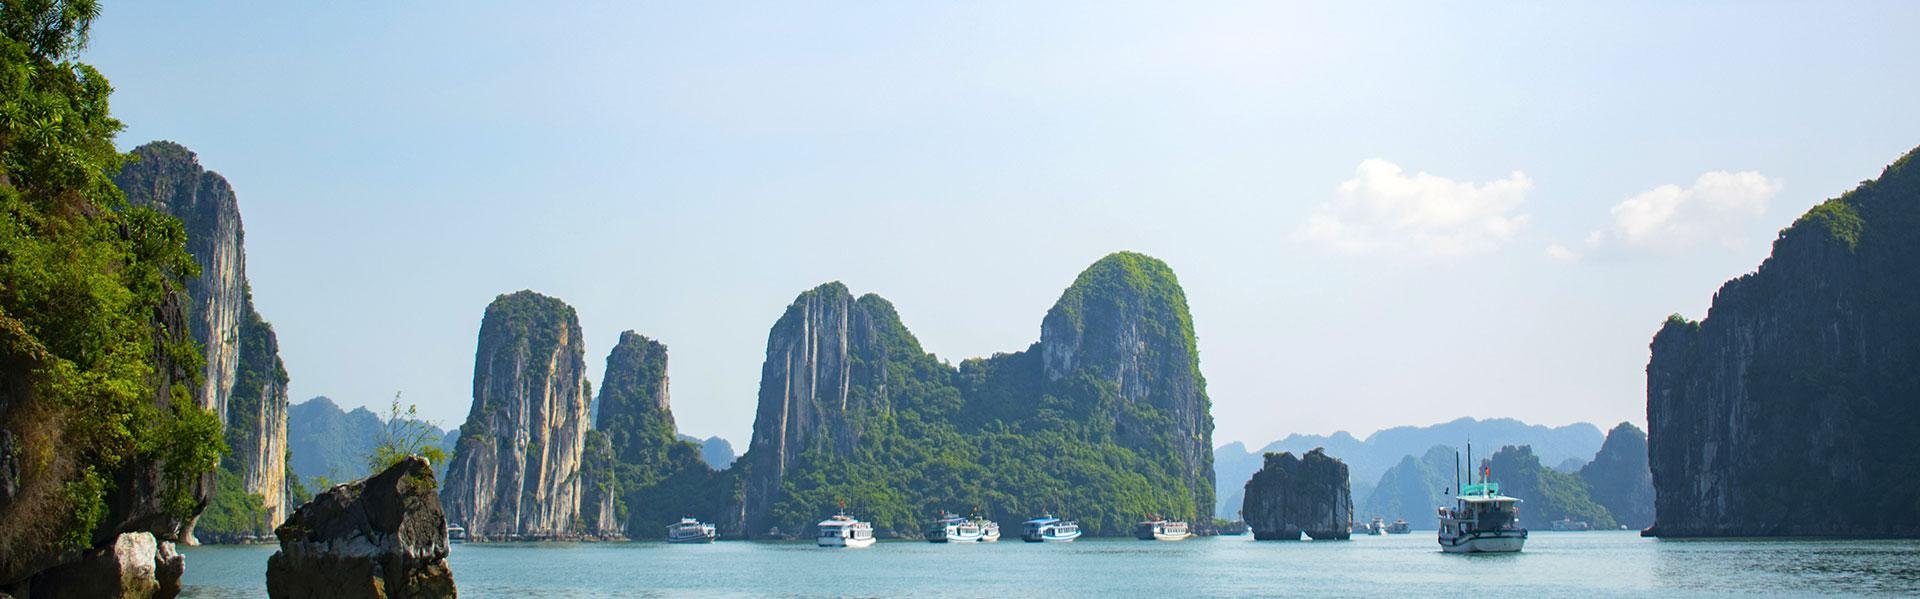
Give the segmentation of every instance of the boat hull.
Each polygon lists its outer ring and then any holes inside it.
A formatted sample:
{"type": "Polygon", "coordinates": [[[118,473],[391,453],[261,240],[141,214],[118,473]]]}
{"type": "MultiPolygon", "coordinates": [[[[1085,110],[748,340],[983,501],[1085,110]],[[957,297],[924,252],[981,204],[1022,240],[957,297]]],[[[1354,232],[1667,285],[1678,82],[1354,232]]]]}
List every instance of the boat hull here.
{"type": "Polygon", "coordinates": [[[668,543],[677,544],[688,544],[711,543],[715,541],[715,536],[703,535],[698,536],[680,537],[669,537],[667,540],[668,543]]]}
{"type": "Polygon", "coordinates": [[[1526,530],[1476,533],[1469,533],[1450,538],[1442,537],[1439,542],[1443,551],[1447,553],[1512,553],[1521,551],[1527,538],[1526,530]]]}
{"type": "Polygon", "coordinates": [[[1080,533],[1076,532],[1069,534],[1049,534],[1023,535],[1023,540],[1027,542],[1036,543],[1070,542],[1080,537],[1080,533]]]}
{"type": "Polygon", "coordinates": [[[817,541],[819,547],[852,548],[861,548],[871,546],[875,541],[873,537],[863,538],[820,537],[817,541]]]}

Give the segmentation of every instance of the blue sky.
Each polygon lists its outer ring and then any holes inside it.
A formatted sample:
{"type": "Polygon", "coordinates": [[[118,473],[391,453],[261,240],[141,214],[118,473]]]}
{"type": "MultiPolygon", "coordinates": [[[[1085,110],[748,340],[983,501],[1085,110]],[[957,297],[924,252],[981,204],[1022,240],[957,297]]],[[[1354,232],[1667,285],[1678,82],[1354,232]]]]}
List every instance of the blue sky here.
{"type": "Polygon", "coordinates": [[[1498,415],[1547,423],[1644,421],[1644,369],[1650,335],[1670,312],[1702,317],[1719,284],[1758,265],[1776,232],[1812,204],[1845,191],[1919,143],[1920,3],[1297,4],[1287,3],[696,3],[678,4],[406,3],[110,2],[84,57],[114,81],[124,147],[159,138],[185,143],[240,193],[255,303],[278,330],[295,400],[325,394],[346,405],[382,405],[398,390],[444,426],[458,426],[468,412],[475,336],[483,308],[495,295],[528,287],[566,300],[580,311],[593,381],[620,331],[631,328],[670,345],[673,405],[683,432],[747,441],[768,328],[797,293],[829,279],[890,298],[927,349],[950,361],[1021,349],[1037,339],[1041,316],[1080,269],[1112,250],[1135,249],[1167,260],[1183,280],[1195,318],[1220,443],[1498,415]]]}

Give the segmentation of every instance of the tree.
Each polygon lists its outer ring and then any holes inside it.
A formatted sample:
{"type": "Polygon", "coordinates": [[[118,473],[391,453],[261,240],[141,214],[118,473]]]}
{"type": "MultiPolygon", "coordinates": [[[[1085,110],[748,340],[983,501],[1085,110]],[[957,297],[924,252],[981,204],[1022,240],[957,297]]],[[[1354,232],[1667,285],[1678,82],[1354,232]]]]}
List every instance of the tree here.
{"type": "Polygon", "coordinates": [[[430,464],[440,464],[446,460],[445,452],[436,444],[441,440],[433,433],[434,423],[419,419],[417,405],[409,404],[402,410],[401,393],[396,392],[377,443],[366,457],[370,475],[383,471],[411,455],[418,455],[426,458],[430,464]]]}

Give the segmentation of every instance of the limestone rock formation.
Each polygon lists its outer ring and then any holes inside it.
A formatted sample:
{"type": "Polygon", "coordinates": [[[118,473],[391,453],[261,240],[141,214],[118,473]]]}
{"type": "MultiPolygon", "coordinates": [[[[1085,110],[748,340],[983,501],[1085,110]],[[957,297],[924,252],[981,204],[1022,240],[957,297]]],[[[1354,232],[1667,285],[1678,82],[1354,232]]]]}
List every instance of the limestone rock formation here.
{"type": "Polygon", "coordinates": [[[1451,504],[1451,496],[1447,491],[1455,486],[1457,456],[1452,448],[1436,445],[1420,456],[1405,456],[1400,463],[1388,469],[1359,504],[1356,519],[1366,519],[1377,516],[1389,521],[1399,519],[1407,521],[1415,530],[1430,530],[1436,527],[1435,508],[1451,504]]]}
{"type": "Polygon", "coordinates": [[[588,428],[589,386],[584,376],[584,343],[575,310],[559,300],[526,290],[500,296],[487,307],[478,336],[471,409],[447,472],[446,499],[447,517],[464,526],[474,540],[571,538],[582,534],[575,526],[582,498],[581,460],[588,428]]]}
{"type": "Polygon", "coordinates": [[[1645,433],[1631,423],[1624,422],[1609,431],[1605,443],[1593,459],[1579,470],[1579,476],[1586,484],[1594,501],[1607,509],[1618,524],[1637,530],[1644,529],[1653,523],[1654,492],[1651,473],[1647,459],[1647,438],[1645,433]]]}
{"type": "Polygon", "coordinates": [[[119,534],[111,545],[86,551],[80,559],[36,576],[30,596],[40,599],[113,597],[126,599],[145,598],[162,599],[176,596],[181,592],[180,579],[184,572],[185,560],[175,549],[173,543],[157,540],[150,532],[119,534]]]}
{"type": "Polygon", "coordinates": [[[588,487],[583,517],[592,533],[601,536],[660,537],[667,525],[689,516],[716,522],[731,510],[733,477],[717,475],[700,457],[700,447],[679,437],[671,410],[668,379],[668,353],[665,344],[626,330],[607,358],[597,402],[599,409],[589,443],[588,467],[584,471],[588,487]]]}
{"type": "Polygon", "coordinates": [[[1588,485],[1578,475],[1559,471],[1545,466],[1529,446],[1504,446],[1482,463],[1490,470],[1490,482],[1499,483],[1501,494],[1522,499],[1521,523],[1525,526],[1544,529],[1556,521],[1567,520],[1586,523],[1597,529],[1613,529],[1617,525],[1610,511],[1593,500],[1588,485]]]}
{"type": "MultiPolygon", "coordinates": [[[[174,142],[156,141],[135,148],[134,157],[114,179],[131,204],[151,207],[179,218],[186,227],[188,249],[201,269],[201,275],[187,282],[192,334],[201,344],[205,355],[203,387],[198,396],[226,425],[226,439],[231,451],[222,466],[240,477],[244,490],[261,496],[268,527],[284,518],[288,506],[287,453],[287,374],[279,356],[275,332],[254,308],[246,274],[243,226],[235,192],[221,175],[204,169],[190,150],[174,142]]],[[[266,533],[259,531],[215,531],[224,534],[266,533]]]]}
{"type": "Polygon", "coordinates": [[[1243,517],[1257,540],[1299,540],[1303,533],[1315,540],[1342,540],[1350,538],[1352,504],[1346,465],[1317,448],[1298,458],[1289,452],[1266,454],[1264,466],[1246,483],[1243,517]]]}
{"type": "MultiPolygon", "coordinates": [[[[18,382],[5,388],[0,403],[0,462],[0,593],[42,592],[49,587],[104,589],[103,572],[143,572],[145,540],[153,541],[153,585],[131,581],[133,597],[151,588],[154,596],[165,597],[177,592],[184,558],[173,552],[173,544],[186,538],[190,520],[172,506],[177,502],[204,505],[211,491],[211,481],[203,477],[180,478],[170,474],[166,464],[153,458],[127,460],[114,469],[97,473],[106,480],[80,474],[92,471],[79,449],[63,442],[59,406],[49,406],[18,382]],[[68,536],[79,515],[96,508],[104,511],[80,540],[82,550],[76,551],[68,536]],[[71,491],[89,484],[102,484],[103,506],[77,505],[71,491]]],[[[193,374],[168,357],[167,346],[187,339],[189,328],[181,293],[175,293],[151,315],[155,360],[150,399],[153,409],[171,411],[176,392],[193,398],[201,390],[188,384],[193,374]]],[[[29,382],[32,370],[46,355],[20,355],[10,346],[0,364],[0,379],[29,382]]],[[[14,343],[21,339],[20,331],[0,327],[0,337],[14,343]]]]}
{"type": "Polygon", "coordinates": [[[889,302],[873,294],[856,297],[837,281],[800,294],[770,330],[752,439],[735,467],[743,479],[740,526],[753,537],[800,534],[843,500],[885,534],[918,535],[926,504],[976,507],[994,519],[1019,521],[1046,509],[1075,517],[1088,535],[1125,534],[1147,513],[1206,521],[1213,512],[1212,423],[1185,295],[1167,264],[1137,253],[1119,252],[1100,259],[1081,274],[1042,320],[1041,340],[1022,351],[966,360],[958,368],[923,350],[889,302]]]}
{"type": "Polygon", "coordinates": [[[1118,444],[1175,460],[1172,470],[1192,495],[1198,521],[1210,521],[1215,503],[1212,436],[1213,426],[1204,377],[1200,374],[1195,332],[1183,289],[1166,263],[1140,254],[1123,252],[1106,257],[1083,271],[1047,314],[1042,324],[1039,351],[1047,385],[1058,388],[1086,379],[1107,382],[1117,389],[1118,399],[1102,417],[1112,419],[1118,444]]]}
{"type": "Polygon", "coordinates": [[[301,507],[276,530],[281,549],[270,557],[266,572],[268,595],[277,598],[431,598],[456,596],[455,582],[446,560],[449,550],[446,517],[442,510],[434,472],[426,460],[414,455],[371,477],[331,489],[301,507]]]}
{"type": "Polygon", "coordinates": [[[864,419],[848,417],[850,413],[872,413],[888,411],[886,349],[876,328],[897,321],[890,305],[873,294],[856,300],[844,285],[834,281],[801,294],[774,326],[769,335],[751,444],[747,455],[750,471],[746,483],[745,528],[754,535],[777,526],[767,520],[772,504],[779,496],[779,486],[786,471],[808,450],[847,459],[862,442],[864,419]]]}
{"type": "Polygon", "coordinates": [[[1762,536],[1791,535],[1920,537],[1920,485],[1912,485],[1912,474],[1920,469],[1920,445],[1912,441],[1920,426],[1920,342],[1920,208],[1920,148],[1890,164],[1878,178],[1811,209],[1777,236],[1770,256],[1755,271],[1723,284],[1702,321],[1672,316],[1653,338],[1647,380],[1650,467],[1656,494],[1656,521],[1647,534],[1662,536],[1762,536]]]}

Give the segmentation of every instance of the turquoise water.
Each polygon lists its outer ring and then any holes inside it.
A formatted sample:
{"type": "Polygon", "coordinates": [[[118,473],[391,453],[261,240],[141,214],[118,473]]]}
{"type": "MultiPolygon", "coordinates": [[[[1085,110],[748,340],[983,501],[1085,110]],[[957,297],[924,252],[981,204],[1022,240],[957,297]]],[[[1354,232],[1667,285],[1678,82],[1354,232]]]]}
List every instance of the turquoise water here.
{"type": "MultiPolygon", "coordinates": [[[[1740,540],[1655,540],[1629,532],[1535,532],[1521,554],[1482,556],[1441,554],[1430,531],[1336,542],[1254,542],[1248,537],[1203,538],[1182,542],[1146,542],[1127,539],[1087,539],[1065,544],[1029,544],[1017,541],[961,546],[890,540],[865,549],[821,549],[805,543],[721,542],[705,546],[656,543],[455,544],[449,559],[460,593],[465,597],[746,596],[1065,596],[1434,595],[1473,587],[1503,597],[1649,595],[1920,594],[1920,541],[1740,540]]],[[[187,548],[186,597],[264,597],[264,570],[272,546],[187,548]]]]}

